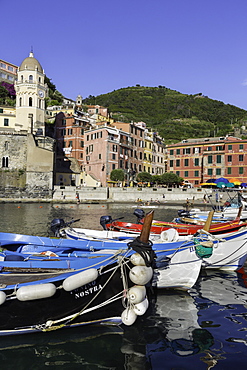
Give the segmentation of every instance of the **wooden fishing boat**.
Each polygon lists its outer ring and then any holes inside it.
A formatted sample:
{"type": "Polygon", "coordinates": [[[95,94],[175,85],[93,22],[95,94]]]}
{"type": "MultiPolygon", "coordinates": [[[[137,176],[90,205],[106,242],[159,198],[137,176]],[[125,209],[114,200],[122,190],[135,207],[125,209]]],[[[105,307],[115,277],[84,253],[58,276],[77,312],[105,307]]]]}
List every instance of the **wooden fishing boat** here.
{"type": "MultiPolygon", "coordinates": [[[[247,230],[244,223],[239,222],[236,220],[227,223],[228,227],[227,229],[225,223],[220,223],[217,230],[212,231],[212,229],[211,220],[213,217],[213,211],[211,211],[211,216],[204,225],[204,226],[197,230],[194,235],[179,235],[178,230],[175,228],[169,229],[160,227],[160,234],[156,235],[161,237],[153,240],[153,247],[155,251],[162,248],[165,250],[174,250],[177,248],[184,248],[189,245],[191,249],[196,248],[195,244],[197,240],[204,242],[212,241],[213,245],[213,251],[212,255],[206,257],[202,257],[202,268],[211,269],[221,269],[234,271],[239,269],[245,262],[247,251],[247,246],[246,242],[247,236],[247,230]],[[237,229],[237,231],[231,232],[229,231],[237,229]],[[232,229],[228,228],[231,224],[232,229]],[[191,243],[194,243],[194,247],[191,243]]],[[[97,240],[105,247],[111,249],[111,245],[122,243],[128,243],[128,241],[117,241],[104,239],[100,241],[97,237],[98,230],[94,230],[94,240],[92,240],[92,236],[93,230],[91,230],[91,238],[88,238],[89,245],[97,240]]],[[[80,232],[75,231],[74,229],[72,239],[80,241],[80,232]]],[[[136,230],[141,230],[142,226],[141,224],[135,224],[139,228],[136,230]]],[[[86,234],[83,235],[84,241],[87,240],[86,234]]],[[[152,225],[150,229],[152,231],[156,226],[152,225]]],[[[114,222],[119,223],[116,219],[114,222]]]]}
{"type": "MultiPolygon", "coordinates": [[[[27,253],[25,257],[18,251],[11,252],[7,250],[2,251],[0,281],[0,335],[8,335],[30,333],[41,331],[48,331],[89,324],[102,323],[123,323],[127,325],[133,325],[138,315],[143,315],[148,307],[148,300],[146,294],[146,285],[152,278],[153,272],[152,265],[154,256],[151,246],[145,249],[145,259],[138,253],[139,259],[133,254],[132,256],[129,245],[128,251],[120,252],[114,254],[97,256],[90,253],[80,257],[80,268],[73,271],[75,257],[66,256],[67,261],[71,264],[69,268],[61,265],[62,259],[52,251],[36,256],[27,253]]],[[[145,220],[143,229],[139,237],[140,243],[144,243],[148,237],[150,227],[145,220]]],[[[20,247],[25,247],[16,234],[15,241],[19,239],[18,244],[11,244],[20,247]]],[[[40,241],[38,245],[34,245],[38,250],[41,243],[41,248],[48,247],[40,241]]],[[[140,244],[139,252],[142,253],[142,248],[140,244]]],[[[7,246],[7,236],[4,245],[7,246]]],[[[61,251],[65,252],[62,248],[57,248],[61,251]]],[[[27,235],[25,241],[29,239],[27,235]]]]}
{"type": "Polygon", "coordinates": [[[127,273],[122,272],[129,268],[133,268],[128,259],[122,259],[121,263],[117,262],[105,264],[102,260],[96,269],[95,264],[95,258],[88,267],[78,270],[62,271],[46,265],[35,268],[13,267],[8,270],[3,265],[0,277],[0,335],[23,334],[37,332],[45,332],[58,329],[98,323],[113,324],[120,324],[125,320],[127,325],[132,324],[136,316],[134,311],[131,317],[126,317],[124,311],[129,305],[128,299],[123,303],[128,294],[129,289],[135,285],[130,279],[127,273]]]}
{"type": "MultiPolygon", "coordinates": [[[[151,227],[150,232],[156,234],[161,234],[162,232],[172,228],[176,229],[180,235],[193,235],[201,229],[203,228],[204,223],[198,224],[181,223],[171,222],[167,222],[159,221],[155,220],[151,227]]],[[[209,232],[214,235],[220,234],[237,231],[242,228],[247,226],[247,222],[242,222],[238,217],[237,219],[230,221],[216,223],[212,223],[210,227],[209,232]]],[[[113,231],[119,231],[124,232],[122,231],[133,232],[140,232],[142,228],[142,224],[140,223],[125,222],[117,220],[112,220],[114,221],[109,220],[106,224],[106,229],[113,231]]]]}
{"type": "MultiPolygon", "coordinates": [[[[135,250],[135,245],[133,251],[131,245],[136,239],[129,239],[120,241],[103,239],[76,240],[64,239],[56,239],[24,235],[4,233],[0,233],[0,239],[3,250],[0,254],[0,265],[3,271],[10,271],[17,268],[34,269],[46,268],[47,269],[80,269],[83,258],[87,257],[89,261],[98,262],[116,260],[125,253],[131,256],[135,250]]],[[[182,240],[175,242],[165,243],[161,241],[149,242],[156,256],[154,263],[154,276],[152,282],[153,286],[160,288],[173,288],[187,290],[191,288],[195,283],[199,275],[203,260],[197,253],[195,246],[194,240],[182,240]]]]}

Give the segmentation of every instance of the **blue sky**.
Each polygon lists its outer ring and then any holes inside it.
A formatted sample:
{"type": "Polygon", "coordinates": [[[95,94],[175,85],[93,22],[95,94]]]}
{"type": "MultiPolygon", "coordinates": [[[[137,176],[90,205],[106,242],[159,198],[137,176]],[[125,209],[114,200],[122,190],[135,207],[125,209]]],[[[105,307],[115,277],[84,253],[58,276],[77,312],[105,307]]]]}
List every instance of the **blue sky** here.
{"type": "Polygon", "coordinates": [[[134,86],[138,84],[145,86],[155,86],[162,85],[185,94],[202,93],[210,98],[234,105],[247,110],[247,24],[246,20],[247,8],[247,0],[144,0],[69,0],[47,0],[37,1],[31,0],[6,2],[1,0],[1,59],[20,65],[33,46],[34,54],[59,91],[68,98],[75,99],[78,94],[83,96],[104,94],[123,87],[134,86]]]}

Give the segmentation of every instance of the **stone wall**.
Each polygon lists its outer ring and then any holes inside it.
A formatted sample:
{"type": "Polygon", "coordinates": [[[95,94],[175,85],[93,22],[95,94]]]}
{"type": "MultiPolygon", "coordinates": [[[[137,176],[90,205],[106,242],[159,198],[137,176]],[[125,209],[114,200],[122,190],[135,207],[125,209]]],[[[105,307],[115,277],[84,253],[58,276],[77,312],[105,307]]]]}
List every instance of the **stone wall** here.
{"type": "MultiPolygon", "coordinates": [[[[91,201],[120,202],[137,202],[138,199],[144,202],[160,202],[160,203],[172,201],[186,201],[188,198],[190,201],[194,200],[199,202],[203,202],[203,198],[205,194],[205,190],[200,188],[185,189],[179,188],[129,188],[86,187],[78,188],[71,186],[54,186],[53,200],[76,201],[78,193],[81,202],[91,201]]],[[[207,194],[212,194],[212,190],[207,188],[207,194]]]]}
{"type": "Polygon", "coordinates": [[[54,140],[50,138],[45,138],[36,141],[34,136],[32,134],[13,132],[14,133],[0,132],[0,198],[52,198],[53,180],[53,171],[54,151],[53,153],[54,140]]]}
{"type": "Polygon", "coordinates": [[[1,159],[0,167],[4,170],[20,170],[18,169],[25,170],[26,168],[27,144],[27,134],[15,132],[11,133],[4,132],[0,131],[0,161],[1,159]],[[6,168],[6,158],[8,163],[6,168]],[[5,164],[2,162],[5,161],[5,164]]]}

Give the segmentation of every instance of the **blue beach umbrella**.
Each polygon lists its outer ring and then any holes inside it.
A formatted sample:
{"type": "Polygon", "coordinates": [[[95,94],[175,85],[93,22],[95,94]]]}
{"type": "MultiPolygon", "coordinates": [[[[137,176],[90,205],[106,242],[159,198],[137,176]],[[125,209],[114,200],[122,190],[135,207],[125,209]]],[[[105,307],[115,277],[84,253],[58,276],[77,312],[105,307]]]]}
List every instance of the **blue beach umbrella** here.
{"type": "Polygon", "coordinates": [[[224,185],[229,188],[231,187],[234,187],[234,184],[229,182],[224,185]]]}
{"type": "Polygon", "coordinates": [[[221,177],[221,178],[215,180],[216,185],[218,183],[226,183],[224,184],[229,183],[229,180],[225,178],[221,177]]]}
{"type": "Polygon", "coordinates": [[[217,186],[218,188],[222,188],[226,187],[227,184],[224,182],[217,182],[217,186]]]}

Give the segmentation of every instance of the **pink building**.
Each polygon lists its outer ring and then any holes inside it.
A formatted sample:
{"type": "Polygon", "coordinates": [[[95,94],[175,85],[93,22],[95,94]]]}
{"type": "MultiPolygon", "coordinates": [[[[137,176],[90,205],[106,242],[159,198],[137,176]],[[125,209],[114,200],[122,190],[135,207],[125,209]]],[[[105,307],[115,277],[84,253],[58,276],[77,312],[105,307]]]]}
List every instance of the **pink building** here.
{"type": "Polygon", "coordinates": [[[84,149],[85,157],[85,162],[84,169],[86,173],[90,175],[94,178],[101,182],[102,186],[106,186],[108,181],[110,181],[110,175],[111,171],[118,168],[119,160],[119,153],[120,149],[119,142],[120,137],[119,132],[116,128],[112,127],[104,126],[99,126],[98,128],[85,131],[85,145],[84,149]]]}

